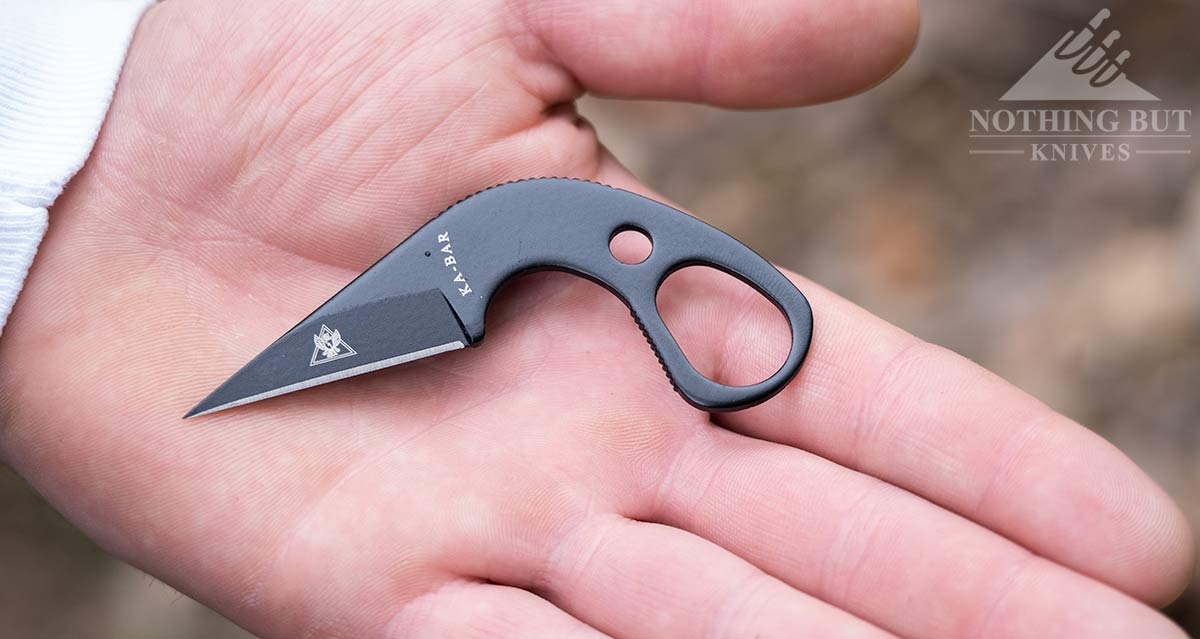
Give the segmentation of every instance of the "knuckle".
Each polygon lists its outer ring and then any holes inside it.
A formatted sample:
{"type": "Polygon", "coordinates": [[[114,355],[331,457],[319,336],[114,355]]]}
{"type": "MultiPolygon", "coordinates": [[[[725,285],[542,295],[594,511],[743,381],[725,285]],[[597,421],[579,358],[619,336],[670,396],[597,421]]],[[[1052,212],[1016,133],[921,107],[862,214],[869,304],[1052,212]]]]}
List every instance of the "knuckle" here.
{"type": "Polygon", "coordinates": [[[910,337],[895,348],[888,358],[875,382],[867,386],[868,391],[860,398],[858,416],[854,424],[852,439],[853,455],[860,460],[871,450],[888,448],[880,445],[882,440],[891,436],[899,417],[908,409],[916,375],[923,361],[940,352],[940,348],[914,337],[910,337]]]}

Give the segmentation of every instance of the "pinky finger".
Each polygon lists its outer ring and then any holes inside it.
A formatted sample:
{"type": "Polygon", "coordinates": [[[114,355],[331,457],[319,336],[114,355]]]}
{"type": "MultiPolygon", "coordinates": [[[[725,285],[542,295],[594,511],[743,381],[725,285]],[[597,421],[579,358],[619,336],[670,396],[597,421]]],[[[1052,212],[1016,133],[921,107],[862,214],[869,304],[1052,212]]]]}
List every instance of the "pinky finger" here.
{"type": "Polygon", "coordinates": [[[390,638],[425,637],[452,637],[466,639],[560,639],[602,639],[608,636],[574,618],[547,601],[526,590],[487,582],[462,580],[411,601],[388,625],[386,636],[390,638]]]}

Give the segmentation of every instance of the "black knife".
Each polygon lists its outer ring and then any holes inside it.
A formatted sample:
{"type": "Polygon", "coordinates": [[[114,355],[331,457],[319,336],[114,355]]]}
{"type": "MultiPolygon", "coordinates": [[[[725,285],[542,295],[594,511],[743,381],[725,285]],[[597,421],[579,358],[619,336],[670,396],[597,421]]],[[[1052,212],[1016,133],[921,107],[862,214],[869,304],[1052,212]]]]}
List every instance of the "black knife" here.
{"type": "Polygon", "coordinates": [[[240,369],[189,412],[184,418],[218,411],[480,343],[484,336],[485,311],[494,293],[512,276],[535,270],[564,270],[596,281],[624,301],[658,357],[673,386],[689,404],[707,411],[732,411],[756,405],[775,395],[796,375],[807,353],[812,333],[812,313],[806,298],[785,276],[755,252],[728,235],[676,209],[634,193],[583,180],[559,178],[533,178],[490,187],[460,201],[439,214],[240,369]],[[748,386],[727,386],[706,378],[691,365],[657,312],[656,295],[663,281],[676,270],[693,265],[709,265],[737,277],[772,301],[786,317],[791,333],[791,348],[781,368],[764,381],[748,386]],[[618,261],[609,250],[614,235],[632,229],[647,235],[653,244],[648,258],[634,265],[618,261]]]}

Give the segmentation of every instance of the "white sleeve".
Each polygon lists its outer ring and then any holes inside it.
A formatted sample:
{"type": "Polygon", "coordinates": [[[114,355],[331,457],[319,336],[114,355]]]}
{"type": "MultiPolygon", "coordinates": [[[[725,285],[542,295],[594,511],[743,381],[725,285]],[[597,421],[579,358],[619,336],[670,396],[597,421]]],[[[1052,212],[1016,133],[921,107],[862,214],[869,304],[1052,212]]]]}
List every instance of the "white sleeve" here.
{"type": "Polygon", "coordinates": [[[47,226],[47,210],[88,157],[107,110],[127,48],[139,18],[153,0],[0,0],[0,328],[1,332],[47,226]]]}

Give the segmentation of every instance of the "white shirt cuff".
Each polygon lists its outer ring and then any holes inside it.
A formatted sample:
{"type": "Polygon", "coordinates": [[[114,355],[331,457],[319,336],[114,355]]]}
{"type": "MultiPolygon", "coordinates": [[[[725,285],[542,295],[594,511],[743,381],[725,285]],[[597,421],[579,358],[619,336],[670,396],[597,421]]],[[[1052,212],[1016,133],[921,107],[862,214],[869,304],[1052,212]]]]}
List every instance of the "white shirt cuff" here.
{"type": "Polygon", "coordinates": [[[2,331],[47,226],[47,210],[89,155],[107,111],[131,37],[141,15],[154,0],[0,0],[0,327],[2,331]]]}

